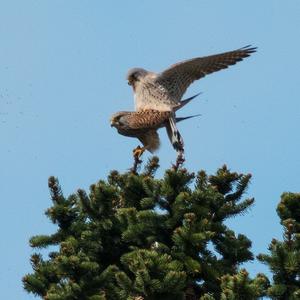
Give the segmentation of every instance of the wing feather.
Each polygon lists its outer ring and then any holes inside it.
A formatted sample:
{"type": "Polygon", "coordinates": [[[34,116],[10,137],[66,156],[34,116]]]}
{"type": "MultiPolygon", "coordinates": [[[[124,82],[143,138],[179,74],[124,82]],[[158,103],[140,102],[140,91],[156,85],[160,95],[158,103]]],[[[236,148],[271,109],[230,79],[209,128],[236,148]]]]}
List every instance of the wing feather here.
{"type": "Polygon", "coordinates": [[[157,110],[141,110],[143,111],[138,111],[131,114],[127,116],[127,121],[131,129],[155,129],[163,126],[163,125],[170,115],[170,112],[165,112],[157,110]]]}
{"type": "Polygon", "coordinates": [[[173,65],[161,73],[159,75],[156,79],[156,85],[162,87],[166,90],[169,97],[175,103],[180,101],[183,95],[190,84],[194,81],[204,77],[208,74],[224,69],[228,68],[228,66],[233,65],[247,57],[257,50],[255,47],[247,46],[236,50],[232,51],[210,56],[196,58],[184,61],[178,63],[173,65]]]}

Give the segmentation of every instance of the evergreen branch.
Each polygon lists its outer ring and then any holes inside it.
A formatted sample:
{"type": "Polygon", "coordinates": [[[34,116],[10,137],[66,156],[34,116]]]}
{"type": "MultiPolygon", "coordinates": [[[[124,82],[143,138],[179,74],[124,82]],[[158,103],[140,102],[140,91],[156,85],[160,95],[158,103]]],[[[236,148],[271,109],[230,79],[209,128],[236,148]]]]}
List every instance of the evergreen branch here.
{"type": "Polygon", "coordinates": [[[56,233],[52,235],[39,235],[31,237],[29,241],[31,247],[36,248],[44,248],[50,246],[59,244],[62,240],[62,236],[60,233],[56,233]]]}
{"type": "Polygon", "coordinates": [[[209,176],[208,180],[211,185],[212,186],[220,193],[224,195],[232,191],[233,184],[243,176],[241,174],[233,173],[230,172],[226,165],[225,165],[217,171],[216,175],[209,176]]]}
{"type": "Polygon", "coordinates": [[[144,172],[141,174],[145,176],[153,177],[155,173],[159,167],[159,158],[157,156],[153,156],[153,157],[149,159],[145,167],[144,168],[144,172]]]}
{"type": "Polygon", "coordinates": [[[133,166],[130,170],[132,174],[137,175],[138,175],[138,172],[137,172],[141,164],[142,164],[142,160],[140,160],[138,156],[134,156],[134,161],[133,166]]]}
{"type": "Polygon", "coordinates": [[[221,207],[219,209],[216,214],[216,220],[225,220],[225,219],[246,213],[246,211],[250,209],[254,202],[254,199],[252,198],[250,199],[246,199],[241,203],[237,204],[232,202],[228,202],[226,203],[221,207]]]}
{"type": "Polygon", "coordinates": [[[232,201],[236,202],[236,201],[240,200],[240,199],[245,192],[248,187],[250,180],[252,175],[251,174],[247,174],[249,175],[241,176],[239,179],[236,185],[236,191],[230,194],[225,195],[225,199],[227,202],[232,201]]]}
{"type": "Polygon", "coordinates": [[[65,199],[62,193],[61,188],[59,184],[59,183],[58,179],[53,176],[50,176],[48,180],[48,186],[50,190],[51,198],[54,204],[62,204],[65,200],[65,199]]]}
{"type": "MultiPolygon", "coordinates": [[[[253,204],[253,199],[247,199],[237,204],[247,188],[250,179],[245,175],[230,172],[225,166],[217,171],[215,175],[208,177],[203,170],[198,173],[195,186],[191,187],[196,175],[183,168],[167,170],[162,179],[155,179],[154,174],[158,167],[158,159],[154,156],[144,168],[144,172],[140,174],[135,171],[122,174],[113,170],[108,177],[107,181],[103,180],[91,185],[89,193],[79,189],[76,194],[65,198],[62,193],[58,180],[52,177],[48,180],[53,206],[48,209],[46,215],[59,227],[53,235],[42,235],[33,237],[30,241],[32,247],[41,248],[55,245],[59,246],[56,252],[50,252],[48,258],[43,260],[38,252],[31,257],[33,273],[25,276],[23,282],[25,289],[45,299],[115,300],[152,299],[178,300],[187,299],[220,299],[222,293],[221,280],[223,275],[237,276],[241,287],[251,290],[255,283],[249,277],[238,274],[237,267],[241,263],[252,259],[251,242],[243,235],[236,235],[226,227],[223,221],[228,217],[243,213],[253,204]],[[209,243],[213,243],[215,250],[210,249],[209,243]]],[[[290,249],[295,248],[297,228],[293,222],[293,228],[286,233],[291,244],[290,249]]],[[[294,255],[289,255],[285,266],[294,274],[294,255]]],[[[236,296],[236,290],[229,284],[232,293],[236,296]]],[[[277,262],[284,258],[277,253],[277,262]]],[[[230,277],[228,282],[235,282],[230,277]]]]}

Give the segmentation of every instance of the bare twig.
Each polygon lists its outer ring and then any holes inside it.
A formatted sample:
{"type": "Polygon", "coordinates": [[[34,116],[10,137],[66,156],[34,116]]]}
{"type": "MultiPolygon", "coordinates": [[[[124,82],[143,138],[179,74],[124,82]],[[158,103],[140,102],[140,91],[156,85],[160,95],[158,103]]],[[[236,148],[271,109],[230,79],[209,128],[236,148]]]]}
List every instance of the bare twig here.
{"type": "Polygon", "coordinates": [[[174,171],[177,171],[183,164],[185,160],[184,155],[184,150],[180,150],[182,151],[179,151],[177,156],[176,163],[177,164],[173,164],[173,167],[174,171]]]}
{"type": "Polygon", "coordinates": [[[134,163],[132,168],[130,169],[133,174],[137,175],[137,170],[142,162],[142,160],[141,160],[136,156],[134,156],[134,163]]]}

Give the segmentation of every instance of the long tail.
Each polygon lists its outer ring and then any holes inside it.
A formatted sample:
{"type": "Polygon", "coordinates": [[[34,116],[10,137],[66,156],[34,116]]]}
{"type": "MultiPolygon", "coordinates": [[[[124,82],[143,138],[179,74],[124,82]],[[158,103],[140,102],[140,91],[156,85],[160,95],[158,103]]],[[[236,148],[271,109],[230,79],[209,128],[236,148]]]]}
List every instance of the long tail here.
{"type": "Polygon", "coordinates": [[[174,148],[177,152],[183,152],[184,150],[184,143],[180,133],[179,132],[176,126],[176,118],[175,120],[174,116],[171,116],[168,121],[169,121],[166,126],[168,136],[174,148]]]}
{"type": "Polygon", "coordinates": [[[192,100],[201,94],[203,93],[199,93],[193,96],[188,98],[181,101],[180,102],[174,109],[174,111],[176,111],[180,109],[187,104],[192,100]]]}
{"type": "Polygon", "coordinates": [[[176,117],[175,119],[177,123],[181,121],[196,117],[201,116],[201,114],[196,114],[198,115],[194,115],[185,117],[176,117]]]}

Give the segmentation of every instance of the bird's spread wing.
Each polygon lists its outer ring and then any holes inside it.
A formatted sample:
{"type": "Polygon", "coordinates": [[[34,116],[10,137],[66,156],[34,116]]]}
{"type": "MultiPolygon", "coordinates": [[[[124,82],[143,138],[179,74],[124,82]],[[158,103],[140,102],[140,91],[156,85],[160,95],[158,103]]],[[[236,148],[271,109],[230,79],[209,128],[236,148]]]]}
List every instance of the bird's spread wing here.
{"type": "Polygon", "coordinates": [[[142,134],[139,135],[138,138],[142,143],[146,149],[150,151],[152,153],[159,148],[160,144],[160,141],[159,136],[156,130],[150,130],[146,131],[142,134]]]}
{"type": "Polygon", "coordinates": [[[201,78],[208,74],[224,69],[231,65],[233,65],[247,57],[252,53],[256,51],[255,47],[247,46],[237,50],[215,55],[190,59],[173,65],[158,75],[156,79],[156,90],[159,89],[164,92],[163,94],[168,96],[175,104],[179,102],[188,87],[192,82],[201,78]]]}

